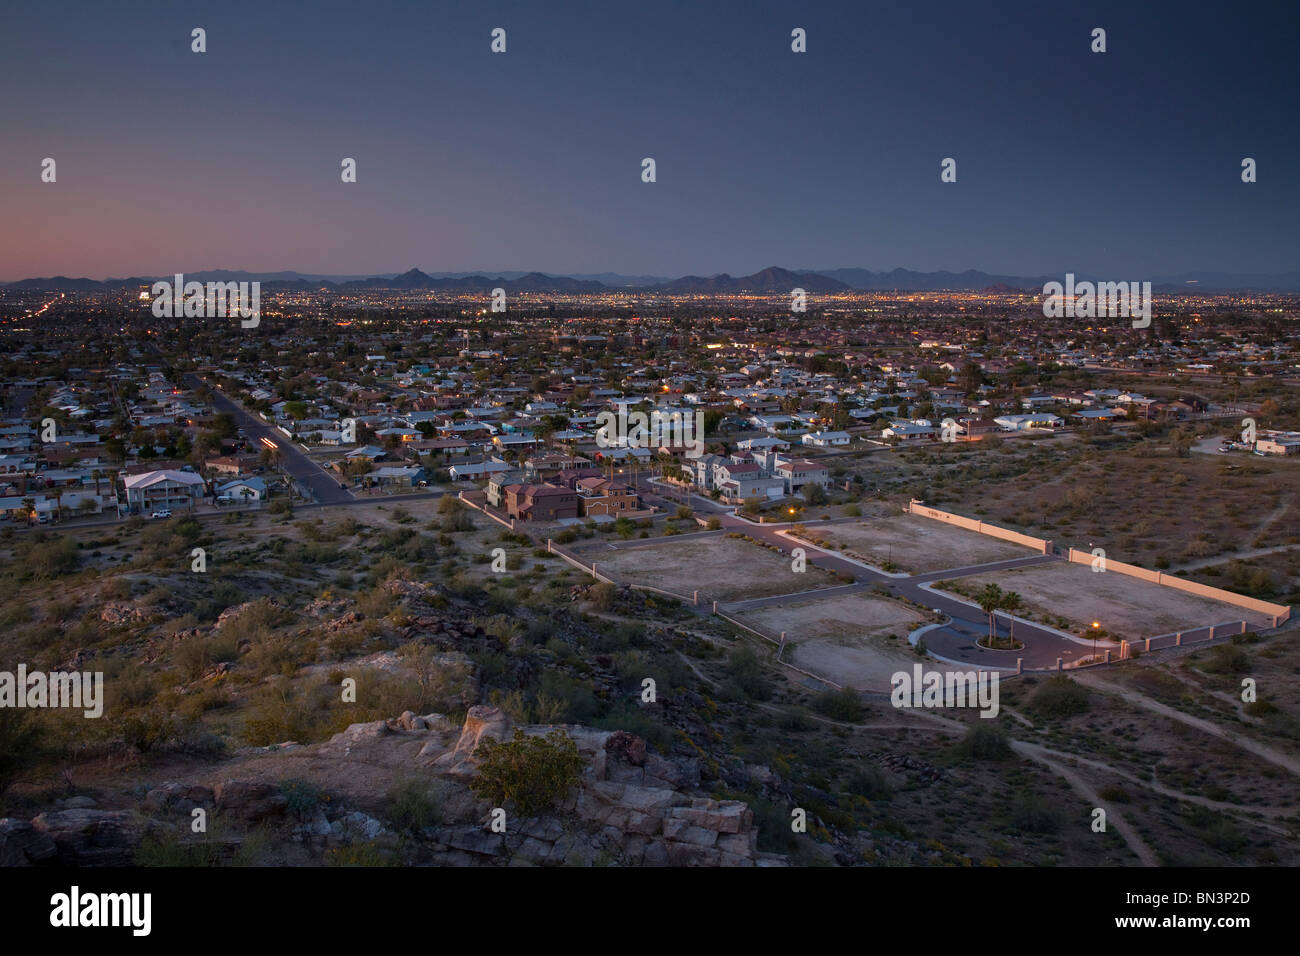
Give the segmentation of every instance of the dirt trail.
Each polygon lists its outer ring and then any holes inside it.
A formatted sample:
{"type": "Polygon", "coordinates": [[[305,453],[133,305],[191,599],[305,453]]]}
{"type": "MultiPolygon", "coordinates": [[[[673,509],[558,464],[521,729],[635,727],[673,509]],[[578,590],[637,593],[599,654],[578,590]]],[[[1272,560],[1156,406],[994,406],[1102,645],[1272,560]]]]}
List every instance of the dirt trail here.
{"type": "MultiPolygon", "coordinates": [[[[1040,746],[1020,741],[1012,741],[1011,745],[1014,751],[1043,764],[1061,776],[1093,807],[1100,807],[1103,803],[1096,791],[1074,771],[1047,755],[1053,753],[1040,746]]],[[[1140,835],[1112,805],[1105,807],[1107,826],[1113,826],[1144,866],[1154,867],[1159,866],[1159,860],[1155,853],[1140,835]]]]}
{"type": "Polygon", "coordinates": [[[1102,680],[1080,669],[1074,676],[1076,681],[1099,691],[1116,695],[1126,702],[1162,715],[1230,743],[1294,774],[1300,776],[1300,760],[1255,740],[1225,729],[1206,720],[1189,715],[1139,693],[1102,680]]]}

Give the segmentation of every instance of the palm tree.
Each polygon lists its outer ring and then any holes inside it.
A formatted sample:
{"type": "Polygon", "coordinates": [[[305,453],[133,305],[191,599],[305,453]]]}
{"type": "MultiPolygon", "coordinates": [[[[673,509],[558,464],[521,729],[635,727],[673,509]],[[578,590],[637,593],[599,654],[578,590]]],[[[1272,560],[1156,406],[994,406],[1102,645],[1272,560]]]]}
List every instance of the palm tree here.
{"type": "Polygon", "coordinates": [[[994,612],[1001,606],[1004,599],[1004,594],[998,585],[990,583],[976,596],[976,602],[988,616],[989,624],[989,647],[993,647],[995,636],[995,627],[994,612]]]}
{"type": "Polygon", "coordinates": [[[101,497],[100,492],[100,483],[105,474],[99,469],[97,468],[92,471],[92,477],[95,482],[96,496],[97,498],[101,497]]]}
{"type": "Polygon", "coordinates": [[[1009,618],[1010,632],[1010,642],[1012,647],[1014,647],[1014,613],[1024,608],[1024,602],[1021,596],[1016,592],[1008,591],[1003,596],[999,608],[1007,613],[1009,618]]]}
{"type": "Polygon", "coordinates": [[[31,526],[33,516],[35,507],[35,499],[31,497],[24,497],[22,501],[28,526],[31,526]]]}

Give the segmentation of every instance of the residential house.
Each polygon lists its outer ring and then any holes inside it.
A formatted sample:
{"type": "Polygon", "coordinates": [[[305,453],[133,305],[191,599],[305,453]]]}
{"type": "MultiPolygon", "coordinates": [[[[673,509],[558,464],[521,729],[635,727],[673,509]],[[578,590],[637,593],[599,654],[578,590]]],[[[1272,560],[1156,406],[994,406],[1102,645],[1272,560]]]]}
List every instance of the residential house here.
{"type": "Polygon", "coordinates": [[[804,434],[801,439],[803,444],[818,447],[847,446],[852,441],[849,433],[842,431],[818,431],[804,434]]]}
{"type": "Polygon", "coordinates": [[[204,480],[196,473],[174,470],[157,470],[126,476],[123,480],[127,497],[127,504],[132,513],[147,512],[163,510],[192,509],[204,493],[204,480]]]}
{"type": "Polygon", "coordinates": [[[626,484],[599,477],[590,477],[577,480],[576,487],[583,516],[609,515],[616,516],[641,510],[641,501],[635,490],[626,484]]]}
{"type": "Polygon", "coordinates": [[[506,511],[510,517],[524,520],[551,521],[567,518],[575,518],[579,516],[578,494],[575,490],[547,484],[521,484],[507,486],[505,490],[506,511]]]}

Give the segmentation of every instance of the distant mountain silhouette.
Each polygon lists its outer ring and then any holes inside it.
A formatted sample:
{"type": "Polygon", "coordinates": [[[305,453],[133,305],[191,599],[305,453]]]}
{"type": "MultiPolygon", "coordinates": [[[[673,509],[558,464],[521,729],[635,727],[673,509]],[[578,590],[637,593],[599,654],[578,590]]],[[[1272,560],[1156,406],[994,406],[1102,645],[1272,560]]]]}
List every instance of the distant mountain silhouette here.
{"type": "Polygon", "coordinates": [[[847,284],[835,278],[812,272],[799,273],[776,267],[770,267],[748,276],[734,277],[724,273],[710,277],[688,276],[652,287],[656,291],[671,293],[702,293],[727,294],[748,292],[753,293],[780,293],[789,294],[793,288],[801,288],[810,293],[826,293],[846,291],[850,289],[847,284]]]}
{"type": "MultiPolygon", "coordinates": [[[[990,274],[979,270],[923,272],[901,269],[879,272],[856,268],[796,271],[771,266],[751,275],[736,277],[725,273],[709,276],[688,275],[676,279],[603,273],[596,276],[551,275],[538,272],[503,272],[494,277],[476,273],[427,273],[415,267],[401,274],[381,274],[368,277],[306,274],[290,271],[258,273],[224,270],[209,270],[183,274],[187,281],[260,281],[265,290],[324,291],[349,291],[373,289],[426,290],[454,293],[488,292],[499,287],[510,293],[597,293],[605,291],[719,295],[742,293],[785,294],[798,287],[811,294],[851,291],[978,291],[1007,294],[1024,291],[1040,292],[1047,281],[1063,282],[1065,273],[1033,277],[990,274]]],[[[1196,271],[1164,276],[1075,274],[1077,281],[1150,281],[1154,292],[1222,291],[1300,292],[1300,270],[1276,275],[1196,271]]],[[[0,285],[13,290],[85,292],[133,289],[173,275],[98,280],[63,276],[24,279],[0,285]]]]}

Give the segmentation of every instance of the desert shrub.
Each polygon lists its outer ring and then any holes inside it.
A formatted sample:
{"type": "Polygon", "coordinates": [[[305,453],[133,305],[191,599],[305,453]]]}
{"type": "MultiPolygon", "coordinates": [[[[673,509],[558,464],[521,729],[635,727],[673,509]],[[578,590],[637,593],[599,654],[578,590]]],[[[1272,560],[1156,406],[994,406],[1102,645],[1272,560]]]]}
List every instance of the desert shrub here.
{"type": "Polygon", "coordinates": [[[618,587],[608,582],[599,582],[590,588],[588,596],[593,606],[599,611],[608,611],[613,608],[618,596],[618,587]]]}
{"type": "Polygon", "coordinates": [[[324,855],[324,861],[327,866],[355,867],[384,867],[398,865],[391,851],[369,842],[356,842],[350,844],[328,848],[324,855]]]}
{"type": "Polygon", "coordinates": [[[443,511],[440,505],[440,512],[444,515],[440,524],[440,530],[447,534],[469,531],[473,529],[473,522],[467,510],[453,499],[444,498],[443,501],[452,501],[454,507],[448,511],[443,511]]]}
{"type": "Polygon", "coordinates": [[[1225,644],[1216,646],[1210,650],[1209,659],[1199,665],[1201,670],[1212,673],[1223,674],[1239,674],[1245,671],[1249,665],[1249,658],[1245,651],[1236,645],[1225,644]]]}
{"type": "Polygon", "coordinates": [[[1058,806],[1049,801],[1033,795],[1021,793],[1013,799],[1007,811],[1005,824],[1012,829],[1035,834],[1050,834],[1060,830],[1063,822],[1062,814],[1058,806]]]}
{"type": "Polygon", "coordinates": [[[135,867],[209,867],[221,865],[223,861],[222,843],[214,838],[193,842],[183,842],[175,830],[161,828],[146,835],[134,851],[133,860],[135,867]]]}
{"type": "Polygon", "coordinates": [[[545,670],[538,683],[538,698],[547,697],[564,705],[564,721],[571,723],[588,724],[601,713],[604,708],[591,686],[556,670],[545,670]]]}
{"type": "Polygon", "coordinates": [[[48,580],[74,572],[78,568],[79,561],[77,545],[69,538],[39,536],[24,542],[16,550],[16,559],[12,566],[21,570],[24,579],[48,580]]]}
{"type": "Polygon", "coordinates": [[[173,715],[159,707],[151,707],[126,714],[117,722],[116,727],[124,744],[141,753],[145,753],[159,750],[177,738],[177,726],[173,715]]]}
{"type": "Polygon", "coordinates": [[[237,657],[237,638],[222,632],[206,636],[193,636],[181,642],[171,654],[171,658],[181,670],[186,681],[197,680],[207,669],[215,664],[228,661],[234,661],[237,657]]]}
{"type": "Polygon", "coordinates": [[[872,800],[888,800],[892,792],[883,774],[878,767],[872,764],[864,764],[855,768],[849,776],[845,786],[849,793],[872,800]]]}
{"type": "Polygon", "coordinates": [[[644,739],[648,744],[661,751],[666,752],[674,742],[675,735],[674,731],[653,718],[647,709],[642,709],[639,705],[624,703],[613,709],[607,714],[592,721],[592,726],[606,730],[622,730],[644,739]]]}
{"type": "Polygon", "coordinates": [[[791,817],[788,810],[765,798],[758,797],[748,801],[754,816],[754,824],[758,834],[758,849],[763,852],[790,853],[798,847],[799,837],[794,834],[791,828],[791,817]]]}
{"type": "Polygon", "coordinates": [[[471,791],[499,807],[511,802],[518,813],[526,817],[533,816],[562,799],[580,783],[583,762],[575,743],[562,730],[555,730],[543,737],[529,737],[517,728],[513,740],[504,744],[488,737],[481,742],[476,752],[480,760],[478,775],[469,784],[471,791]]]}
{"type": "Polygon", "coordinates": [[[434,825],[439,821],[439,808],[429,788],[429,780],[417,777],[409,777],[394,784],[386,793],[386,812],[389,819],[400,829],[417,832],[434,825]]]}
{"type": "Polygon", "coordinates": [[[744,700],[765,701],[771,697],[773,690],[771,682],[764,672],[762,663],[754,652],[747,648],[741,648],[731,654],[729,658],[730,672],[721,689],[723,697],[730,700],[744,700]]]}
{"type": "Polygon", "coordinates": [[[309,781],[297,778],[280,781],[279,789],[287,801],[286,812],[300,820],[305,820],[314,816],[316,812],[327,799],[319,786],[309,781]]]}
{"type": "Polygon", "coordinates": [[[1051,676],[1037,688],[1030,699],[1028,707],[1032,712],[1044,717],[1069,717],[1085,712],[1088,707],[1088,690],[1065,675],[1051,676]]]}
{"type": "Polygon", "coordinates": [[[859,694],[850,688],[844,688],[839,690],[827,690],[817,696],[812,703],[813,709],[829,718],[846,722],[856,722],[861,720],[866,712],[859,694]]]}
{"type": "Polygon", "coordinates": [[[990,725],[982,720],[970,727],[964,737],[953,748],[955,753],[961,758],[983,761],[993,761],[1007,759],[1012,753],[1007,736],[1001,728],[990,725]]]}
{"type": "Polygon", "coordinates": [[[11,785],[21,772],[33,763],[38,755],[39,745],[42,738],[42,729],[30,712],[0,707],[0,796],[11,785]]]}
{"type": "Polygon", "coordinates": [[[1229,818],[1223,814],[1208,808],[1192,805],[1182,807],[1182,814],[1188,824],[1188,830],[1198,836],[1209,846],[1226,853],[1231,853],[1242,849],[1248,842],[1240,828],[1229,818]]]}

